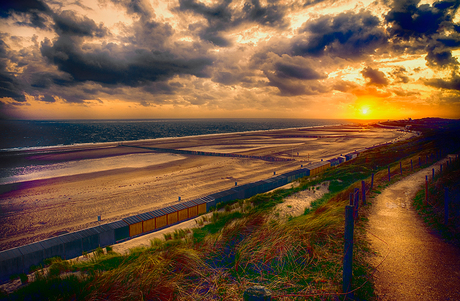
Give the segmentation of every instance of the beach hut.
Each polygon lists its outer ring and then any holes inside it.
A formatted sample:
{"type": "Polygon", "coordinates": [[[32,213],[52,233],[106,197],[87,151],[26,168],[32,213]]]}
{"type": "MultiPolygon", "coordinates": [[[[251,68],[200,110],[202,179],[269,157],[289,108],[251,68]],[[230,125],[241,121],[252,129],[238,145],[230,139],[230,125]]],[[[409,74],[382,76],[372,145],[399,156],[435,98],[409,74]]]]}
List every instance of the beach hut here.
{"type": "Polygon", "coordinates": [[[188,219],[188,208],[184,205],[181,203],[179,204],[178,204],[171,206],[172,208],[176,209],[177,213],[178,220],[177,221],[179,222],[188,219]]]}
{"type": "Polygon", "coordinates": [[[24,272],[28,272],[30,267],[35,266],[37,266],[41,264],[45,258],[44,255],[44,249],[40,243],[39,242],[35,242],[35,243],[28,244],[17,248],[21,253],[23,257],[24,272]]]}
{"type": "Polygon", "coordinates": [[[115,244],[115,238],[114,231],[111,227],[106,224],[103,224],[93,228],[98,231],[99,239],[99,246],[102,247],[109,246],[115,244]]]}
{"type": "Polygon", "coordinates": [[[331,167],[339,165],[339,163],[340,163],[338,158],[332,158],[334,159],[330,159],[326,161],[330,162],[331,167]]]}
{"type": "Polygon", "coordinates": [[[192,201],[188,201],[183,203],[183,205],[187,208],[188,212],[188,218],[192,218],[197,216],[198,214],[198,205],[192,201]]]}
{"type": "Polygon", "coordinates": [[[222,202],[226,202],[237,199],[237,193],[239,192],[233,189],[228,189],[230,190],[226,190],[209,195],[209,197],[213,198],[216,206],[220,203],[222,202]]]}
{"type": "Polygon", "coordinates": [[[207,196],[208,197],[198,198],[191,201],[197,205],[197,213],[198,215],[203,214],[210,211],[212,207],[215,207],[215,199],[211,197],[207,196]]]}
{"type": "Polygon", "coordinates": [[[17,247],[9,250],[1,251],[0,254],[0,280],[3,281],[9,280],[10,276],[17,274],[23,273],[23,261],[22,254],[17,247]]]}
{"type": "Polygon", "coordinates": [[[155,222],[155,217],[154,217],[148,213],[144,213],[137,215],[137,217],[142,220],[142,231],[143,233],[147,233],[152,231],[155,230],[156,227],[155,222]]]}
{"type": "Polygon", "coordinates": [[[94,228],[88,228],[77,232],[81,235],[82,239],[81,238],[82,244],[82,251],[84,252],[88,252],[93,251],[99,247],[99,231],[98,231],[94,228]]]}
{"type": "Polygon", "coordinates": [[[114,222],[106,224],[108,226],[112,228],[114,232],[115,243],[116,242],[129,238],[129,226],[126,222],[122,220],[119,220],[114,222]]]}
{"type": "Polygon", "coordinates": [[[170,225],[175,223],[178,221],[178,217],[177,210],[174,208],[170,206],[168,207],[162,208],[161,210],[167,214],[167,225],[170,225]]]}
{"type": "Polygon", "coordinates": [[[83,253],[82,242],[82,237],[78,232],[74,232],[72,233],[68,233],[57,237],[62,240],[62,242],[64,246],[64,259],[69,259],[77,257],[82,255],[83,253]]]}
{"type": "Polygon", "coordinates": [[[129,236],[132,237],[137,235],[142,234],[143,229],[142,224],[142,220],[137,216],[131,216],[129,217],[123,218],[123,222],[124,220],[129,226],[129,236]]]}
{"type": "Polygon", "coordinates": [[[40,241],[39,242],[40,244],[43,248],[44,254],[44,258],[48,258],[59,257],[64,258],[64,253],[65,253],[64,249],[64,245],[62,241],[59,237],[55,237],[48,239],[40,241]]]}
{"type": "Polygon", "coordinates": [[[155,229],[159,229],[164,227],[167,226],[167,214],[161,210],[153,210],[155,211],[148,212],[148,214],[155,218],[155,229]]]}

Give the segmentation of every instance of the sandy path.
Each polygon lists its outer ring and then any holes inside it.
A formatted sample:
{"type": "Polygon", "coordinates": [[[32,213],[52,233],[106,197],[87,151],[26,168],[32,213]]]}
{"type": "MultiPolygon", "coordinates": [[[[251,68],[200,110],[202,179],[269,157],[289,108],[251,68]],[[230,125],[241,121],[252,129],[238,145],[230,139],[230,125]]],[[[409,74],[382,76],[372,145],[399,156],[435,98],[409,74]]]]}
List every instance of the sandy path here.
{"type": "MultiPolygon", "coordinates": [[[[198,147],[203,150],[209,149],[215,151],[219,149],[225,153],[227,148],[231,150],[239,149],[238,154],[262,156],[267,155],[284,158],[291,158],[295,161],[271,162],[256,159],[179,155],[181,160],[137,168],[123,168],[27,182],[11,186],[0,185],[0,250],[6,249],[52,237],[65,231],[69,232],[97,225],[97,216],[101,214],[103,223],[177,203],[179,195],[184,200],[189,200],[233,187],[235,182],[242,184],[272,177],[274,171],[279,174],[293,170],[310,161],[319,161],[375,144],[389,141],[399,137],[408,137],[406,133],[375,128],[346,127],[272,131],[265,132],[182,138],[162,139],[155,141],[131,142],[132,145],[173,149],[181,149],[198,147]],[[240,150],[247,146],[251,146],[247,151],[240,150]]],[[[12,161],[0,160],[3,166],[24,166],[30,164],[46,164],[103,158],[107,160],[117,160],[117,156],[124,156],[133,153],[146,153],[146,149],[118,146],[114,144],[99,149],[92,145],[90,149],[66,147],[59,151],[52,152],[48,150],[14,157],[12,161]]]]}
{"type": "Polygon", "coordinates": [[[425,180],[425,175],[430,175],[433,167],[439,170],[439,163],[420,171],[388,187],[374,200],[369,218],[368,235],[372,247],[377,251],[379,255],[371,259],[372,265],[377,266],[388,252],[388,256],[378,268],[374,275],[375,279],[376,292],[380,300],[460,300],[460,250],[442,240],[431,232],[424,224],[411,205],[413,196],[425,180]],[[370,234],[370,232],[386,242],[388,246],[370,234]]]}

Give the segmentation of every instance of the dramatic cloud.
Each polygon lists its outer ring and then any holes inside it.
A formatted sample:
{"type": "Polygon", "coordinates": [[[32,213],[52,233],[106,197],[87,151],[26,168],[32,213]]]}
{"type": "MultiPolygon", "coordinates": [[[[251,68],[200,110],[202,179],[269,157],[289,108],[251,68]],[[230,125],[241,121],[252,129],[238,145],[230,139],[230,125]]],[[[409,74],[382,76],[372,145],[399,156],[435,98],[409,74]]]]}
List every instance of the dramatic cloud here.
{"type": "Polygon", "coordinates": [[[173,0],[169,1],[133,0],[63,1],[20,0],[1,2],[0,18],[0,115],[15,118],[34,118],[36,112],[42,112],[39,118],[77,118],[88,115],[104,118],[201,117],[236,117],[361,118],[392,118],[370,108],[384,100],[386,107],[396,109],[401,104],[420,115],[435,112],[447,114],[442,103],[458,104],[453,100],[459,92],[460,24],[458,20],[460,1],[452,0],[429,2],[417,0],[389,1],[328,1],[320,0],[294,1],[264,0],[173,0]],[[368,108],[374,115],[356,115],[360,106],[368,108]],[[53,109],[68,113],[59,116],[53,109]],[[431,109],[422,112],[421,107],[431,109]]]}
{"type": "Polygon", "coordinates": [[[322,56],[327,55],[345,58],[357,59],[365,55],[373,54],[379,47],[383,47],[386,43],[387,37],[379,19],[368,11],[362,11],[355,13],[350,11],[334,16],[327,15],[311,21],[306,22],[299,32],[301,35],[292,41],[292,54],[304,56],[322,56]]]}
{"type": "Polygon", "coordinates": [[[13,1],[3,1],[0,5],[0,18],[7,18],[11,16],[18,15],[25,18],[25,21],[18,21],[18,24],[22,25],[26,25],[43,29],[47,28],[47,18],[46,16],[51,14],[52,12],[48,5],[41,1],[37,0],[17,0],[13,1]]]}
{"type": "Polygon", "coordinates": [[[369,79],[368,84],[367,82],[368,85],[385,86],[389,84],[389,82],[384,73],[376,69],[374,69],[370,67],[367,67],[362,70],[362,74],[365,78],[369,79]]]}

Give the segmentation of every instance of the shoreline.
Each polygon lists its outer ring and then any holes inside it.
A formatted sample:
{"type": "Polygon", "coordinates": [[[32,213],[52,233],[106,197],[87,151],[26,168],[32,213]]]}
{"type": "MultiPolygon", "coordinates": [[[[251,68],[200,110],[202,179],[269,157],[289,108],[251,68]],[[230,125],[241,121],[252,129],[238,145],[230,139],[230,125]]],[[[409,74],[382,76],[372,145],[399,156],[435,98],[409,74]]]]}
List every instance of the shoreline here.
{"type": "MultiPolygon", "coordinates": [[[[137,168],[123,168],[12,184],[0,185],[0,205],[3,211],[1,217],[0,241],[2,250],[45,239],[64,231],[70,232],[93,226],[98,225],[97,216],[101,214],[104,223],[178,203],[179,196],[185,201],[200,197],[231,188],[236,182],[240,185],[272,177],[274,173],[279,174],[298,169],[300,165],[327,159],[375,144],[411,136],[406,133],[375,128],[341,126],[331,127],[310,128],[306,130],[282,130],[251,133],[187,138],[175,138],[152,142],[141,142],[133,143],[139,146],[178,149],[197,147],[213,149],[217,147],[222,150],[251,145],[257,145],[261,147],[238,152],[250,156],[273,156],[281,158],[292,158],[292,161],[271,162],[258,159],[217,156],[183,155],[185,159],[137,168]],[[324,138],[309,139],[304,137],[314,134],[324,138]]],[[[139,153],[156,153],[152,151],[128,147],[115,147],[113,148],[83,150],[74,148],[70,151],[22,156],[26,163],[69,161],[95,157],[113,161],[122,153],[130,152],[139,153]]]]}
{"type": "Polygon", "coordinates": [[[144,139],[132,140],[124,140],[104,142],[98,142],[78,143],[63,145],[65,144],[56,145],[42,146],[20,147],[15,147],[3,149],[0,149],[0,157],[4,152],[5,154],[17,152],[18,153],[22,152],[35,151],[43,151],[64,148],[72,148],[87,147],[94,146],[101,149],[103,145],[108,145],[108,147],[112,147],[112,145],[119,145],[125,143],[152,142],[163,140],[173,139],[190,138],[203,138],[224,135],[238,134],[253,133],[266,132],[288,130],[300,130],[305,129],[325,127],[347,126],[351,126],[354,124],[333,124],[329,125],[322,125],[303,127],[280,128],[278,129],[267,129],[248,131],[228,132],[222,133],[206,134],[196,135],[192,135],[173,137],[164,137],[144,139]]]}

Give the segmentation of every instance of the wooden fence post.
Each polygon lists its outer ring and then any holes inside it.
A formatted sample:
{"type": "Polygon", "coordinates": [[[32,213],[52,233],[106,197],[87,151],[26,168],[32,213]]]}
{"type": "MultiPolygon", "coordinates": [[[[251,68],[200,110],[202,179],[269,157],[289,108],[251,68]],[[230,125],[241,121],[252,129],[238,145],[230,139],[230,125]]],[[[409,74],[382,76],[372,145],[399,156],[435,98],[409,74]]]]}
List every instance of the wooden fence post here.
{"type": "Polygon", "coordinates": [[[444,196],[444,212],[445,210],[444,219],[444,224],[446,225],[448,224],[449,212],[449,204],[448,189],[449,188],[445,187],[444,196]]]}
{"type": "Polygon", "coordinates": [[[362,201],[363,205],[366,205],[366,188],[365,181],[363,181],[361,182],[362,186],[361,184],[362,188],[361,186],[362,194],[362,201]]]}
{"type": "Polygon", "coordinates": [[[425,206],[428,202],[428,177],[426,174],[425,185],[425,200],[424,204],[425,206]]]}
{"type": "Polygon", "coordinates": [[[371,180],[370,192],[371,190],[372,192],[374,180],[374,173],[372,173],[371,180]]]}
{"type": "Polygon", "coordinates": [[[355,188],[354,199],[354,203],[355,213],[354,218],[357,219],[358,219],[359,209],[359,188],[355,188]]]}
{"type": "Polygon", "coordinates": [[[354,222],[353,215],[354,207],[348,205],[345,209],[345,219],[344,248],[343,271],[343,292],[348,295],[351,290],[352,274],[352,269],[353,247],[353,240],[354,222]]]}

